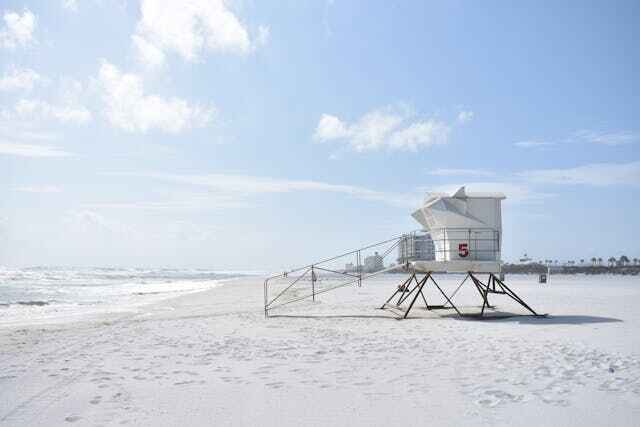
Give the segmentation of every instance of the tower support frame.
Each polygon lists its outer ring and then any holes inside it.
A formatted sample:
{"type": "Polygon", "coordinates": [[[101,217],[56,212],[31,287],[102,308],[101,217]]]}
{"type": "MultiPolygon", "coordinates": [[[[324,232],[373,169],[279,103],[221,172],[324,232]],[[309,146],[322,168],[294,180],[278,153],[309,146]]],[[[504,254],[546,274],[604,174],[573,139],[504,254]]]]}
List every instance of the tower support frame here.
{"type": "Polygon", "coordinates": [[[546,316],[538,313],[531,307],[498,277],[494,273],[489,272],[486,284],[480,279],[477,272],[468,271],[465,277],[452,294],[447,295],[433,277],[434,271],[424,272],[422,278],[417,271],[413,270],[379,309],[387,309],[396,313],[399,319],[406,319],[420,296],[427,310],[442,310],[453,309],[459,317],[486,318],[485,310],[494,308],[489,302],[489,295],[506,295],[536,317],[546,316]],[[482,299],[482,305],[480,313],[463,313],[453,302],[453,298],[460,288],[469,280],[475,287],[482,299]],[[444,298],[446,303],[438,305],[430,304],[422,291],[427,285],[435,287],[444,298]],[[407,309],[402,306],[413,294],[407,309]],[[398,296],[396,303],[391,302],[398,296]]]}

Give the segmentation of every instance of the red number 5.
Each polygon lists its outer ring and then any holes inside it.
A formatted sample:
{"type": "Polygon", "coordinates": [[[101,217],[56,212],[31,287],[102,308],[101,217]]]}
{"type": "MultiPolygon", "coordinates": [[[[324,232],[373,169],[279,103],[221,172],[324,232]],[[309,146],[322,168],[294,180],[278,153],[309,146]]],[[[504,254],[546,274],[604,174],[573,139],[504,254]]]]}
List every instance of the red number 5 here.
{"type": "Polygon", "coordinates": [[[463,257],[467,257],[469,255],[468,244],[466,243],[460,243],[459,246],[459,256],[465,258],[463,257]]]}

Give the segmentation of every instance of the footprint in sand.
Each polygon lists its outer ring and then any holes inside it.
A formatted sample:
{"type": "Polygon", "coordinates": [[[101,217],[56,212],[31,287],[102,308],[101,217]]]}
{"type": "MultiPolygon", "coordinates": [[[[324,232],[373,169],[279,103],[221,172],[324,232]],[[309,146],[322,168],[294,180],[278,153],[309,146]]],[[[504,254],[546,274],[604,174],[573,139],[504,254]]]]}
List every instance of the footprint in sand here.
{"type": "Polygon", "coordinates": [[[521,402],[525,399],[523,395],[516,394],[512,394],[502,390],[491,389],[484,391],[482,398],[476,401],[476,403],[482,406],[487,407],[494,407],[502,403],[516,403],[521,402]]]}
{"type": "Polygon", "coordinates": [[[266,386],[269,386],[267,387],[278,389],[284,386],[284,383],[282,382],[273,382],[271,383],[267,383],[266,386]]]}
{"type": "Polygon", "coordinates": [[[101,402],[102,398],[102,396],[98,395],[99,396],[94,396],[92,400],[90,400],[90,403],[94,405],[99,404],[101,402]]]}
{"type": "Polygon", "coordinates": [[[564,407],[569,406],[570,404],[569,400],[556,398],[554,397],[541,394],[539,396],[542,401],[547,404],[564,407]]]}
{"type": "Polygon", "coordinates": [[[373,384],[373,382],[372,381],[364,380],[366,381],[362,381],[354,383],[355,386],[369,386],[373,384]]]}
{"type": "Polygon", "coordinates": [[[65,419],[66,422],[70,422],[71,423],[75,422],[81,419],[81,417],[76,415],[70,415],[72,416],[67,416],[65,419]]]}

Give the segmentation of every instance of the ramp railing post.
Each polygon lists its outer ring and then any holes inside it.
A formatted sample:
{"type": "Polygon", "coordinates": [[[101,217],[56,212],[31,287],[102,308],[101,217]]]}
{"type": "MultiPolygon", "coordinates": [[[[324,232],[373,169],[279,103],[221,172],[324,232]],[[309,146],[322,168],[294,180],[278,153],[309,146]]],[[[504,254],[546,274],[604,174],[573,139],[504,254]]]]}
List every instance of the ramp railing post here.
{"type": "Polygon", "coordinates": [[[267,288],[268,284],[268,280],[265,280],[264,283],[264,308],[265,318],[269,317],[268,316],[268,292],[267,288]]]}
{"type": "Polygon", "coordinates": [[[361,252],[359,249],[357,252],[357,262],[358,282],[358,286],[361,287],[362,283],[362,278],[361,259],[361,252]]]}
{"type": "Polygon", "coordinates": [[[312,301],[316,302],[315,301],[315,285],[316,277],[314,269],[314,267],[312,264],[311,269],[311,273],[312,291],[312,301]]]}

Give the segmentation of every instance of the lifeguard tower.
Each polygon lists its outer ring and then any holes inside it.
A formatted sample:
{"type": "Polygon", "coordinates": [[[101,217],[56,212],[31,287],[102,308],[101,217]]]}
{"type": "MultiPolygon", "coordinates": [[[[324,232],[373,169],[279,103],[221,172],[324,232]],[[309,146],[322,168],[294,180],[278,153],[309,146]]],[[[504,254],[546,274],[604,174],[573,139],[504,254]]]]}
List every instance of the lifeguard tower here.
{"type": "Polygon", "coordinates": [[[429,310],[454,310],[459,316],[484,317],[487,309],[493,308],[489,301],[489,295],[505,295],[515,301],[535,316],[539,315],[500,279],[501,261],[502,226],[501,203],[506,197],[500,193],[469,193],[463,186],[452,194],[428,193],[421,207],[411,214],[423,229],[332,257],[267,278],[264,284],[265,316],[269,316],[271,311],[288,304],[307,299],[315,301],[317,295],[349,285],[361,286],[364,280],[389,272],[408,272],[406,278],[380,308],[394,313],[399,318],[407,318],[419,298],[429,310]],[[410,247],[409,242],[415,242],[418,233],[429,233],[433,243],[433,259],[410,259],[384,267],[384,259],[394,252],[396,248],[410,247]],[[479,313],[465,313],[452,302],[456,294],[466,282],[472,283],[481,298],[482,305],[479,313]],[[433,277],[439,273],[464,273],[464,278],[453,293],[447,295],[433,277]],[[429,303],[423,292],[424,286],[434,286],[444,298],[443,304],[435,305],[429,303]],[[483,283],[480,276],[486,274],[487,280],[483,283]]]}
{"type": "Polygon", "coordinates": [[[399,311],[403,318],[407,317],[420,295],[428,310],[445,309],[453,309],[460,315],[464,315],[452,302],[453,297],[469,278],[478,291],[483,303],[479,316],[483,316],[486,308],[492,308],[487,297],[491,294],[507,295],[535,315],[539,315],[510,289],[496,274],[500,274],[501,264],[501,246],[502,226],[501,203],[506,197],[501,193],[468,193],[464,186],[451,195],[443,193],[429,193],[425,198],[423,206],[411,214],[430,235],[434,243],[435,251],[434,261],[414,261],[405,266],[411,273],[410,277],[402,283],[381,308],[399,311]],[[451,297],[446,295],[432,276],[437,273],[465,273],[465,277],[451,297]],[[430,284],[434,285],[447,301],[445,305],[429,305],[422,292],[423,288],[430,284]],[[486,284],[479,278],[479,274],[488,274],[486,284]],[[415,293],[406,309],[401,305],[415,293]],[[391,301],[399,295],[398,300],[394,305],[391,301]]]}

